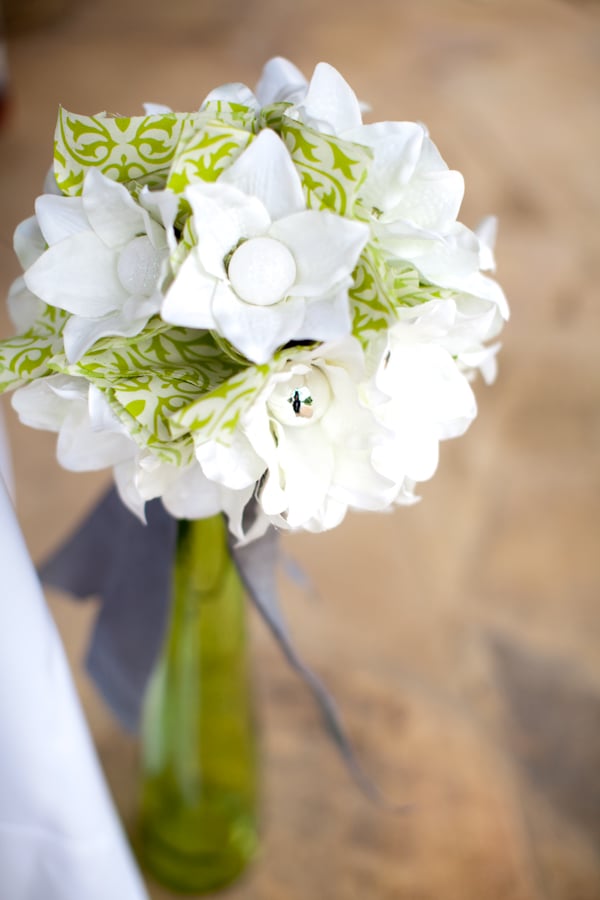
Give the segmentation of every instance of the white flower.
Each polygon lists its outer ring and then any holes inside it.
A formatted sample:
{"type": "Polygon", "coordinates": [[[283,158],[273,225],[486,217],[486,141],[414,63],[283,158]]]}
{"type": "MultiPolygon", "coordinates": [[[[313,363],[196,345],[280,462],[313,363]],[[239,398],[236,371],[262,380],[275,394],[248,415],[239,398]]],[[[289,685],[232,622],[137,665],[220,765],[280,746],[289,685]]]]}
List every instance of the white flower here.
{"type": "Polygon", "coordinates": [[[472,346],[472,338],[467,338],[461,328],[464,322],[453,300],[432,301],[419,307],[400,310],[400,320],[388,330],[373,382],[365,389],[365,397],[382,429],[379,442],[373,453],[373,463],[377,471],[397,484],[400,492],[398,500],[411,500],[413,483],[429,480],[438,466],[439,441],[463,434],[476,416],[476,402],[468,380],[453,357],[453,351],[472,346]]]}
{"type": "Polygon", "coordinates": [[[425,279],[435,285],[465,292],[495,302],[503,318],[508,318],[508,306],[502,290],[496,282],[480,273],[480,269],[492,268],[493,258],[487,241],[488,231],[476,234],[457,220],[464,193],[464,179],[460,172],[449,169],[423,125],[410,122],[384,122],[363,125],[360,104],[352,88],[332,66],[321,62],[316,68],[305,96],[285,113],[318,130],[370,148],[374,156],[367,177],[358,194],[359,202],[369,218],[373,236],[386,251],[415,266],[425,279]]]}
{"type": "Polygon", "coordinates": [[[244,509],[252,497],[254,484],[245,490],[236,491],[226,488],[212,480],[208,479],[195,459],[188,464],[180,466],[162,461],[148,451],[139,450],[134,457],[124,460],[114,467],[113,474],[121,499],[140,520],[145,521],[144,509],[146,502],[159,497],[167,511],[176,518],[191,520],[205,518],[224,512],[228,517],[230,531],[241,539],[254,537],[264,531],[268,523],[257,522],[251,533],[245,536],[242,524],[244,509]]]}
{"type": "Polygon", "coordinates": [[[57,457],[60,464],[70,471],[84,471],[97,470],[120,463],[136,454],[136,445],[113,413],[100,391],[83,378],[63,375],[53,375],[35,381],[15,391],[12,397],[12,404],[23,423],[34,428],[58,432],[57,457]]]}
{"type": "MultiPolygon", "coordinates": [[[[110,407],[101,391],[80,376],[53,375],[29,384],[13,393],[12,403],[22,422],[30,427],[57,432],[57,459],[65,469],[78,472],[113,468],[113,476],[122,501],[141,521],[145,521],[144,508],[147,501],[160,497],[166,509],[177,518],[204,518],[224,511],[228,515],[232,532],[242,538],[242,515],[254,489],[235,491],[224,488],[205,476],[196,460],[184,466],[167,463],[136,444],[110,407]]],[[[264,526],[256,522],[255,531],[264,526]]]]}
{"type": "Polygon", "coordinates": [[[213,330],[227,339],[253,363],[267,363],[276,349],[291,340],[335,340],[351,332],[348,292],[352,272],[369,234],[366,226],[325,211],[307,210],[300,179],[283,142],[271,130],[264,130],[215,184],[193,184],[184,192],[192,210],[192,224],[197,240],[168,291],[161,310],[162,318],[169,323],[213,330]]]}
{"type": "MultiPolygon", "coordinates": [[[[239,104],[248,107],[258,113],[262,107],[279,102],[295,103],[305,96],[308,84],[302,73],[287,59],[280,57],[273,57],[265,65],[254,93],[244,83],[230,83],[222,85],[212,90],[206,97],[201,106],[201,110],[205,108],[208,103],[218,101],[239,104]]],[[[154,104],[146,104],[147,108],[156,109],[160,108],[154,104]]]]}
{"type": "Polygon", "coordinates": [[[48,248],[24,273],[24,281],[30,291],[50,305],[66,310],[71,315],[64,328],[65,353],[70,362],[76,361],[100,338],[110,335],[132,336],[139,333],[150,318],[158,312],[162,298],[159,289],[162,262],[167,258],[167,241],[164,227],[154,220],[143,206],[144,192],[138,205],[124,186],[91,169],[86,176],[81,197],[42,195],[36,202],[37,221],[48,248]]]}
{"type": "Polygon", "coordinates": [[[196,455],[206,475],[227,487],[239,489],[242,484],[252,485],[259,479],[257,499],[263,514],[275,525],[286,528],[320,531],[339,525],[349,507],[372,510],[385,508],[393,501],[396,491],[392,483],[377,473],[371,464],[371,452],[378,431],[373,416],[359,402],[358,385],[364,374],[362,351],[356,339],[349,337],[342,341],[324,345],[312,350],[296,350],[287,357],[282,354],[283,363],[273,373],[254,404],[241,418],[234,440],[229,446],[217,440],[204,441],[198,433],[196,455]]]}

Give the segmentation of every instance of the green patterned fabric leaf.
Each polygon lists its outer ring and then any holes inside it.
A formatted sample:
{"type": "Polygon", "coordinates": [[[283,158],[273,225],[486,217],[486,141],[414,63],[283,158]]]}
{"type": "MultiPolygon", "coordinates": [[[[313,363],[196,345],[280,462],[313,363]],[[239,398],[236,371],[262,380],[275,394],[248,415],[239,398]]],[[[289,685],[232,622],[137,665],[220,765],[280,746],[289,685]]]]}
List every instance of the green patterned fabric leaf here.
{"type": "Polygon", "coordinates": [[[375,334],[385,331],[396,320],[398,308],[419,305],[432,300],[447,299],[454,295],[453,291],[422,282],[419,272],[410,264],[388,259],[373,244],[369,244],[364,250],[354,271],[354,283],[349,293],[353,318],[353,333],[361,342],[364,348],[375,334]]]}
{"type": "Polygon", "coordinates": [[[277,102],[264,107],[260,111],[258,118],[258,130],[265,128],[269,128],[281,134],[283,121],[283,117],[286,111],[292,104],[288,102],[277,102]]]}
{"type": "Polygon", "coordinates": [[[386,284],[384,265],[379,255],[372,245],[367,245],[361,256],[353,274],[354,278],[354,285],[349,291],[353,321],[352,331],[365,347],[374,334],[384,331],[395,317],[394,304],[389,293],[389,288],[386,284]]]}
{"type": "Polygon", "coordinates": [[[209,332],[190,329],[154,326],[135,338],[113,338],[100,342],[76,364],[69,366],[64,358],[54,361],[54,370],[86,378],[103,392],[118,417],[137,444],[152,450],[161,458],[179,465],[191,461],[192,440],[180,429],[173,440],[169,419],[181,409],[188,407],[237,372],[240,367],[225,355],[216,345],[209,332]]]}
{"type": "Polygon", "coordinates": [[[448,299],[456,295],[456,292],[449,289],[445,289],[422,281],[419,272],[410,264],[396,260],[392,261],[387,260],[385,266],[385,279],[388,293],[395,307],[402,306],[416,306],[433,300],[448,299]]]}
{"type": "Polygon", "coordinates": [[[163,186],[184,126],[193,128],[195,122],[201,120],[201,114],[170,113],[133,117],[111,117],[101,114],[94,116],[82,116],[71,113],[60,107],[55,134],[54,167],[57,184],[63,193],[72,196],[81,195],[85,175],[89,168],[97,168],[107,177],[122,183],[147,184],[151,187],[163,186]]]}
{"type": "Polygon", "coordinates": [[[230,166],[253,139],[252,133],[245,129],[221,122],[212,120],[205,123],[186,140],[180,142],[167,179],[167,187],[177,193],[183,192],[188,185],[197,181],[214,182],[225,169],[230,166]]]}
{"type": "Polygon", "coordinates": [[[231,442],[236,428],[241,417],[252,405],[272,372],[272,368],[267,365],[249,367],[238,372],[200,399],[177,412],[171,419],[171,432],[175,435],[182,432],[191,432],[196,441],[201,442],[216,439],[224,443],[231,442]]]}
{"type": "Polygon", "coordinates": [[[341,215],[352,217],[358,190],[366,178],[372,155],[371,151],[366,147],[324,134],[284,116],[281,123],[281,133],[300,175],[309,208],[328,209],[341,215]]]}
{"type": "Polygon", "coordinates": [[[254,110],[242,104],[219,100],[214,100],[206,103],[203,107],[202,111],[204,115],[208,115],[210,119],[217,120],[223,124],[248,131],[256,131],[257,123],[256,114],[254,110]]]}
{"type": "Polygon", "coordinates": [[[62,352],[62,329],[68,317],[67,313],[54,307],[46,306],[33,326],[25,333],[0,341],[0,393],[17,388],[31,381],[51,373],[51,363],[56,354],[62,352]]]}

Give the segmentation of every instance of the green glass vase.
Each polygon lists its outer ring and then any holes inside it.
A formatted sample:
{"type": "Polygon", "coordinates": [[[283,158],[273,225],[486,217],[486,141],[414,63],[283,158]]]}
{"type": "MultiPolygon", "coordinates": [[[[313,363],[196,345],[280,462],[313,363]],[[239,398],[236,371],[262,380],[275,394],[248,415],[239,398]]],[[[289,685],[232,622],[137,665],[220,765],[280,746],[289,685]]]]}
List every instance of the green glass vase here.
{"type": "Polygon", "coordinates": [[[225,519],[219,515],[208,519],[179,522],[174,565],[171,618],[164,647],[149,685],[144,704],[142,728],[142,770],[138,843],[142,866],[161,883],[181,892],[198,893],[212,891],[233,881],[245,868],[257,850],[257,754],[248,662],[244,590],[228,546],[225,519]]]}

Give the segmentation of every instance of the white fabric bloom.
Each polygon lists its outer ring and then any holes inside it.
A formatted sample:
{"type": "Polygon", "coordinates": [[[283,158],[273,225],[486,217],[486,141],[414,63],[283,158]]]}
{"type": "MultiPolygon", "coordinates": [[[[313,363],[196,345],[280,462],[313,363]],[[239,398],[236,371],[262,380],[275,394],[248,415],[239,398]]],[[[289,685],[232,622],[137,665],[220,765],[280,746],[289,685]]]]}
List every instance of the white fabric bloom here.
{"type": "Polygon", "coordinates": [[[399,491],[398,501],[411,501],[414,483],[427,480],[433,476],[438,464],[440,441],[463,434],[476,416],[477,410],[475,398],[467,378],[453,357],[460,350],[473,349],[472,330],[463,327],[465,318],[453,300],[442,300],[399,311],[400,319],[388,332],[373,380],[365,391],[365,397],[382,429],[379,442],[373,453],[373,463],[377,471],[397,484],[399,491]]]}
{"type": "MultiPolygon", "coordinates": [[[[208,103],[216,101],[226,102],[243,105],[259,113],[262,107],[279,102],[295,103],[301,100],[306,93],[308,82],[299,69],[286,59],[282,57],[273,57],[265,65],[254,93],[244,83],[230,83],[222,85],[212,90],[206,97],[201,106],[201,110],[205,108],[208,103]]],[[[156,105],[152,104],[150,108],[154,109],[156,105]]]]}
{"type": "Polygon", "coordinates": [[[270,378],[254,404],[241,418],[233,443],[228,445],[217,440],[202,441],[201,433],[197,435],[196,455],[206,475],[227,487],[239,489],[242,484],[252,485],[258,480],[257,500],[264,516],[278,527],[319,531],[334,527],[342,520],[349,507],[372,510],[386,508],[397,494],[393,484],[376,472],[371,462],[371,453],[378,429],[372,415],[359,402],[358,385],[364,376],[362,349],[354,338],[349,337],[342,341],[324,345],[314,350],[296,350],[270,378]]]}
{"type": "Polygon", "coordinates": [[[113,413],[100,391],[83,378],[63,375],[53,375],[32,382],[13,393],[12,404],[24,424],[34,428],[58,432],[57,457],[60,464],[66,469],[73,471],[92,471],[115,465],[136,454],[136,445],[113,413]]]}
{"type": "Polygon", "coordinates": [[[399,259],[410,262],[426,280],[441,287],[462,291],[495,302],[504,320],[508,317],[508,307],[505,296],[497,283],[480,273],[480,269],[493,268],[486,234],[476,234],[457,220],[464,193],[464,180],[462,174],[448,168],[423,125],[410,122],[384,122],[363,125],[360,105],[355,93],[339,72],[326,63],[318,63],[304,97],[286,111],[286,115],[318,130],[370,148],[374,156],[366,180],[359,190],[358,199],[370,222],[373,236],[385,250],[399,259]]]}
{"type": "Polygon", "coordinates": [[[159,497],[168,511],[176,518],[205,518],[223,511],[228,515],[232,532],[242,537],[242,518],[244,509],[251,497],[254,487],[241,491],[226,489],[206,477],[197,461],[181,466],[165,462],[136,444],[112,410],[101,392],[84,378],[64,375],[52,375],[17,390],[12,397],[12,404],[24,424],[34,428],[58,432],[57,459],[65,469],[79,472],[112,468],[117,489],[124,504],[143,522],[145,503],[159,497]]]}
{"type": "MultiPolygon", "coordinates": [[[[113,474],[120,497],[125,504],[141,521],[145,521],[145,503],[159,497],[168,512],[176,518],[191,520],[205,518],[224,512],[228,517],[230,531],[240,539],[244,537],[242,522],[244,510],[253,495],[254,485],[244,490],[235,491],[224,487],[206,476],[198,462],[194,459],[187,465],[179,466],[162,461],[148,451],[139,450],[134,457],[124,460],[114,467],[113,474]]],[[[255,529],[249,537],[257,536],[266,529],[267,523],[255,523],[255,529]]]]}
{"type": "Polygon", "coordinates": [[[283,141],[272,131],[264,130],[215,184],[192,184],[184,194],[192,210],[192,224],[197,240],[168,291],[161,310],[162,319],[173,324],[216,331],[255,364],[268,362],[276,349],[291,340],[329,341],[346,336],[351,330],[348,290],[352,283],[351,274],[369,234],[367,226],[326,211],[307,210],[300,179],[283,141]]]}
{"type": "Polygon", "coordinates": [[[159,288],[162,264],[168,255],[165,228],[151,217],[143,205],[144,191],[138,205],[124,186],[107,178],[91,168],[85,178],[82,195],[78,197],[43,195],[36,200],[36,214],[40,230],[49,248],[25,271],[23,278],[28,289],[47,303],[72,313],[64,328],[65,353],[70,362],[75,362],[100,338],[110,335],[133,336],[141,331],[149,319],[159,311],[162,298],[159,288]]]}

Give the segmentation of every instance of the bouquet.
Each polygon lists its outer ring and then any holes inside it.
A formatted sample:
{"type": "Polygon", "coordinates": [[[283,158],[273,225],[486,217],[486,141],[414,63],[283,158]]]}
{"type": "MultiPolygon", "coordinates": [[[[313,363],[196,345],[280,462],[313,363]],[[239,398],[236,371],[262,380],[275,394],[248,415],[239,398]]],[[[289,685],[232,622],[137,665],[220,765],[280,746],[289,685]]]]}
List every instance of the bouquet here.
{"type": "Polygon", "coordinates": [[[82,116],[59,110],[52,169],[32,216],[17,227],[13,244],[24,271],[10,289],[9,307],[19,335],[0,342],[0,390],[16,389],[11,402],[24,424],[58,432],[57,453],[61,466],[78,471],[111,467],[121,500],[143,521],[146,501],[157,497],[176,518],[199,519],[223,511],[238,542],[251,541],[269,528],[320,531],[339,525],[348,509],[381,510],[416,501],[415,486],[435,473],[440,441],[463,434],[477,414],[471,382],[478,371],[488,383],[495,375],[496,338],[509,312],[502,290],[485,272],[493,269],[493,219],[472,231],[456,220],[463,195],[463,176],[447,167],[423,125],[410,122],[362,123],[362,106],[346,80],[327,63],[318,64],[309,83],[290,62],[278,57],[267,63],[255,92],[238,83],[211,90],[197,113],[181,113],[150,103],[143,117],[82,116]]]}
{"type": "Polygon", "coordinates": [[[122,718],[137,723],[138,703],[165,626],[157,565],[170,551],[171,518],[179,519],[170,633],[149,689],[144,732],[146,779],[142,794],[142,857],[161,880],[183,890],[213,889],[237,876],[256,847],[254,754],[238,590],[240,577],[292,663],[314,693],[329,729],[358,780],[369,790],[326,689],[296,655],[278,610],[272,580],[275,530],[323,531],[339,525],[349,509],[380,511],[416,502],[416,486],[436,472],[440,441],[463,434],[477,414],[471,382],[478,372],[488,384],[495,378],[498,335],[509,313],[503,291],[491,277],[495,221],[488,218],[473,232],[457,220],[463,194],[463,176],[447,167],[423,125],[410,122],[362,123],[363,107],[346,81],[329,64],[319,63],[309,83],[288,60],[268,61],[255,92],[239,83],[211,90],[197,113],[181,113],[150,103],[141,117],[82,116],[59,110],[52,170],[32,216],[16,228],[15,249],[25,271],[10,289],[9,306],[19,335],[0,342],[0,391],[14,389],[13,404],[24,424],[58,432],[57,455],[62,466],[77,471],[111,467],[121,501],[144,523],[148,501],[163,501],[158,531],[150,514],[145,539],[113,526],[119,520],[110,504],[100,507],[102,533],[113,530],[124,572],[132,559],[148,559],[144,580],[136,570],[124,588],[93,529],[85,525],[67,557],[77,561],[76,592],[94,592],[98,586],[87,570],[110,569],[96,633],[109,652],[96,658],[105,696],[120,691],[128,705],[122,718]],[[224,539],[224,518],[235,547],[224,539]],[[130,585],[138,601],[126,603],[130,585]]]}

